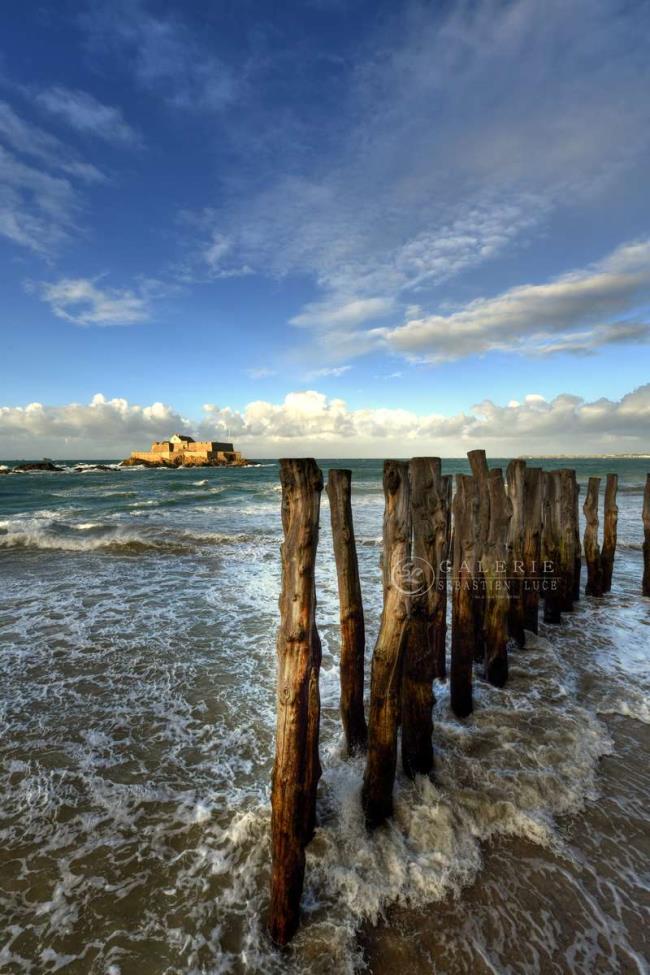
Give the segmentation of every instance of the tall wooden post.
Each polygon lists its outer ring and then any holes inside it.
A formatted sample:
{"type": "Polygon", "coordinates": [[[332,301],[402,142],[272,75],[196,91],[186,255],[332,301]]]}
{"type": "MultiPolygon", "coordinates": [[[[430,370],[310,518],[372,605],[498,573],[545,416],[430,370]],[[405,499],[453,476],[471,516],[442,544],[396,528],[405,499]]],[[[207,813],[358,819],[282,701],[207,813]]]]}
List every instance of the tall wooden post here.
{"type": "Polygon", "coordinates": [[[433,630],[434,653],[436,662],[435,677],[443,681],[447,678],[446,659],[448,578],[451,568],[452,546],[452,497],[453,479],[451,475],[443,475],[442,480],[442,494],[444,506],[445,523],[443,539],[440,522],[436,521],[436,576],[437,602],[435,608],[432,607],[432,618],[437,618],[433,630]]]}
{"type": "Polygon", "coordinates": [[[576,510],[576,480],[575,471],[568,469],[562,469],[554,473],[558,480],[559,500],[559,567],[561,611],[571,611],[573,607],[573,598],[575,586],[576,558],[576,543],[578,532],[575,522],[576,510]]]}
{"type": "Polygon", "coordinates": [[[604,526],[603,545],[601,555],[603,594],[611,591],[613,571],[617,540],[618,507],[616,501],[618,482],[618,475],[613,473],[607,474],[604,504],[604,526]]]}
{"type": "Polygon", "coordinates": [[[409,595],[401,583],[405,568],[410,565],[412,527],[408,467],[407,463],[395,461],[384,461],[385,510],[383,532],[383,579],[384,601],[379,633],[372,660],[368,736],[368,755],[362,791],[362,803],[368,828],[375,828],[391,815],[393,810],[393,787],[396,767],[397,733],[401,708],[401,683],[404,646],[409,607],[409,595]]]}
{"type": "Polygon", "coordinates": [[[576,602],[580,600],[581,584],[581,571],[582,565],[581,550],[582,546],[580,532],[579,505],[580,507],[580,486],[574,475],[573,489],[574,487],[574,503],[573,520],[575,532],[574,549],[575,555],[574,566],[573,589],[573,601],[576,602]]]}
{"type": "Polygon", "coordinates": [[[317,784],[321,773],[318,755],[320,646],[315,621],[316,604],[314,574],[318,535],[320,496],[323,484],[321,472],[313,459],[292,459],[280,461],[284,541],[281,547],[282,585],[280,600],[280,625],[277,638],[278,665],[276,747],[271,799],[272,859],[269,929],[272,940],[281,945],[287,944],[297,928],[305,865],[304,847],[313,833],[317,784]]]}
{"type": "Polygon", "coordinates": [[[508,574],[509,557],[508,540],[512,515],[512,505],[506,493],[501,469],[490,469],[488,481],[490,516],[488,536],[482,560],[486,587],[484,624],[485,632],[485,676],[490,683],[498,687],[504,687],[508,676],[508,655],[507,651],[509,603],[508,574]]]}
{"type": "Polygon", "coordinates": [[[524,627],[531,632],[538,634],[539,589],[541,570],[541,546],[543,495],[543,472],[541,468],[526,468],[525,475],[524,551],[524,578],[523,597],[524,627]]]}
{"type": "Polygon", "coordinates": [[[642,591],[644,596],[650,596],[650,474],[646,474],[645,490],[643,493],[643,580],[642,591]]]}
{"type": "Polygon", "coordinates": [[[588,488],[583,508],[586,521],[584,537],[584,552],[587,565],[587,582],[585,590],[586,594],[598,597],[603,595],[602,580],[602,570],[600,552],[598,540],[598,528],[599,524],[598,509],[600,478],[596,477],[589,477],[588,488]]]}
{"type": "Polygon", "coordinates": [[[453,561],[451,665],[450,670],[450,701],[452,709],[458,717],[465,717],[473,711],[472,690],[473,664],[476,652],[478,614],[475,607],[475,600],[480,597],[477,587],[481,584],[475,573],[478,558],[479,505],[478,488],[475,478],[459,473],[456,477],[456,492],[453,499],[453,561]]]}
{"type": "Polygon", "coordinates": [[[364,711],[364,670],[365,638],[364,617],[351,504],[351,471],[330,469],[328,476],[327,493],[329,498],[334,552],[336,565],[339,596],[341,641],[340,658],[341,715],[349,755],[366,748],[367,741],[367,729],[364,711]]]}
{"type": "Polygon", "coordinates": [[[508,619],[509,634],[520,647],[525,647],[525,623],[524,588],[525,572],[524,555],[525,533],[525,504],[526,464],[524,460],[516,459],[509,462],[506,473],[507,492],[512,508],[509,532],[509,564],[508,573],[510,585],[510,595],[508,619]]]}
{"type": "Polygon", "coordinates": [[[556,470],[544,473],[543,527],[542,532],[542,581],[544,600],[544,622],[548,624],[559,624],[561,620],[561,607],[562,603],[560,587],[561,582],[559,574],[560,561],[559,492],[559,481],[556,470]]]}
{"type": "Polygon", "coordinates": [[[411,491],[413,534],[410,610],[404,657],[402,689],[402,764],[407,776],[429,773],[433,766],[432,729],[433,684],[442,645],[444,654],[445,623],[443,598],[437,587],[439,566],[446,554],[447,515],[446,510],[446,491],[441,475],[441,462],[439,458],[413,458],[409,465],[411,491]]]}
{"type": "Polygon", "coordinates": [[[477,536],[476,553],[478,568],[477,578],[479,583],[479,590],[473,604],[476,615],[475,640],[475,660],[483,664],[485,657],[484,615],[486,606],[485,601],[482,597],[485,590],[482,567],[482,559],[487,543],[489,529],[490,509],[489,486],[488,488],[489,471],[485,450],[477,449],[467,453],[471,470],[477,486],[478,506],[477,536]]]}

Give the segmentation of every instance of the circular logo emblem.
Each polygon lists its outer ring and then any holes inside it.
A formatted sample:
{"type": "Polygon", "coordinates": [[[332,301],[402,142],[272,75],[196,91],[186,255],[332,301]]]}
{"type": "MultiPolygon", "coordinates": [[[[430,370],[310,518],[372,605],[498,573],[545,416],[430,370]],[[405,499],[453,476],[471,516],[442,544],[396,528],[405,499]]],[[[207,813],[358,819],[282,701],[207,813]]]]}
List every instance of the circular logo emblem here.
{"type": "Polygon", "coordinates": [[[427,560],[417,557],[402,560],[394,566],[391,575],[391,580],[396,589],[403,594],[409,596],[423,595],[431,589],[435,581],[435,571],[427,560]]]}

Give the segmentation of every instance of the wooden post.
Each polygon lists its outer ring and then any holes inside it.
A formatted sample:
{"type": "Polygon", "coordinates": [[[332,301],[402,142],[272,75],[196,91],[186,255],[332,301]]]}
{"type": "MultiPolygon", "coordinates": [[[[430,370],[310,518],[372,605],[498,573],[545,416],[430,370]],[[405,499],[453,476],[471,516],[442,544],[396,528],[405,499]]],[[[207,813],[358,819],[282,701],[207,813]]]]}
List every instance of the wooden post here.
{"type": "Polygon", "coordinates": [[[531,632],[538,634],[539,585],[541,554],[543,494],[543,472],[541,468],[527,468],[525,472],[524,555],[524,574],[523,601],[524,627],[531,632]]]}
{"type": "Polygon", "coordinates": [[[573,520],[575,531],[574,550],[575,554],[573,586],[573,602],[579,601],[581,588],[581,570],[582,566],[581,549],[580,525],[579,514],[580,490],[581,490],[576,478],[574,476],[574,503],[573,520]]]}
{"type": "Polygon", "coordinates": [[[509,563],[508,574],[510,582],[510,595],[508,619],[509,634],[521,648],[525,646],[525,610],[523,597],[525,572],[524,559],[525,525],[525,499],[526,465],[525,460],[517,459],[509,462],[506,473],[507,483],[507,492],[512,508],[509,532],[509,563]]]}
{"type": "Polygon", "coordinates": [[[318,755],[320,641],[316,630],[314,569],[318,537],[320,496],[323,484],[321,472],[313,459],[293,459],[280,461],[284,541],[281,547],[282,585],[280,600],[280,625],[277,638],[278,663],[276,749],[271,796],[272,863],[269,926],[271,938],[280,945],[287,944],[297,928],[305,865],[304,848],[313,831],[317,783],[321,772],[318,755]]]}
{"type": "Polygon", "coordinates": [[[616,501],[618,482],[618,475],[611,473],[607,474],[604,504],[604,526],[603,545],[601,555],[603,594],[611,591],[612,580],[617,538],[618,507],[616,501]]]}
{"type": "Polygon", "coordinates": [[[479,502],[477,481],[471,476],[457,474],[456,479],[456,491],[453,501],[453,551],[452,634],[450,678],[450,701],[452,709],[458,717],[465,717],[473,711],[472,690],[473,663],[476,650],[476,631],[478,616],[474,603],[480,594],[473,588],[480,583],[476,575],[479,521],[479,502]]]}
{"type": "Polygon", "coordinates": [[[446,657],[448,576],[451,565],[452,547],[452,495],[453,479],[451,475],[443,475],[442,480],[442,493],[445,516],[445,530],[443,542],[438,528],[435,533],[441,548],[436,547],[436,581],[438,602],[437,607],[437,621],[433,630],[434,654],[436,662],[435,677],[440,680],[447,680],[446,657]]]}
{"type": "Polygon", "coordinates": [[[598,597],[602,596],[602,572],[600,552],[598,541],[598,528],[599,524],[598,509],[600,478],[596,477],[589,477],[588,488],[583,508],[586,521],[584,536],[584,552],[587,565],[588,578],[585,590],[586,594],[598,597]]]}
{"type": "Polygon", "coordinates": [[[336,565],[340,608],[341,647],[340,654],[341,713],[348,753],[351,755],[360,750],[365,750],[367,742],[367,729],[364,711],[364,669],[365,639],[364,616],[351,505],[351,471],[330,469],[328,476],[327,493],[329,498],[334,552],[336,565]]]}
{"type": "Polygon", "coordinates": [[[559,570],[561,611],[571,611],[573,607],[574,581],[576,569],[576,539],[578,534],[575,523],[576,509],[575,501],[576,497],[575,489],[576,481],[575,471],[568,469],[562,469],[554,473],[558,480],[559,498],[559,570]]]}
{"type": "Polygon", "coordinates": [[[647,474],[643,496],[643,582],[642,591],[644,596],[650,596],[650,474],[647,474]]]}
{"type": "Polygon", "coordinates": [[[478,449],[467,452],[471,470],[477,486],[478,508],[476,559],[478,565],[477,576],[479,587],[473,603],[476,616],[475,639],[475,660],[483,664],[485,657],[485,645],[484,624],[485,602],[483,596],[485,589],[482,568],[482,557],[486,546],[489,529],[490,510],[489,489],[488,485],[489,471],[485,450],[478,449]]]}
{"type": "Polygon", "coordinates": [[[444,660],[445,625],[443,600],[437,587],[439,565],[446,556],[447,515],[446,508],[446,489],[441,476],[441,462],[439,458],[413,458],[409,466],[412,508],[413,539],[408,632],[405,645],[402,686],[402,762],[405,773],[410,777],[430,772],[433,766],[432,730],[433,684],[442,643],[444,660]]]}
{"type": "Polygon", "coordinates": [[[492,469],[489,473],[488,483],[490,516],[488,536],[482,560],[486,587],[484,624],[485,632],[485,676],[490,683],[498,687],[504,687],[508,676],[508,656],[507,652],[509,603],[508,578],[508,540],[512,515],[512,505],[506,493],[501,469],[492,469]]]}
{"type": "Polygon", "coordinates": [[[393,806],[392,796],[396,765],[397,733],[401,708],[401,672],[409,604],[408,596],[400,584],[406,567],[410,564],[411,536],[411,513],[408,464],[396,461],[384,461],[384,478],[385,508],[383,532],[383,560],[382,564],[384,601],[379,633],[372,660],[368,736],[368,755],[362,791],[362,803],[368,828],[375,828],[392,814],[393,806]]]}
{"type": "Polygon", "coordinates": [[[559,483],[556,470],[544,473],[543,526],[542,533],[542,584],[544,588],[544,622],[548,624],[558,624],[561,620],[561,599],[559,573],[560,556],[559,551],[559,483]]]}

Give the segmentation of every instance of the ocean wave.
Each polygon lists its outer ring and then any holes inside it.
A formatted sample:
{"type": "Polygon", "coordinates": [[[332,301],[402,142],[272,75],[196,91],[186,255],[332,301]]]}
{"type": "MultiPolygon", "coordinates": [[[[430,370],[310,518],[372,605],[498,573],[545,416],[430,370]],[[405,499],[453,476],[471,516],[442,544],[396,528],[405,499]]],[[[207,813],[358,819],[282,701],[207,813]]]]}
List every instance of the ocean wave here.
{"type": "Polygon", "coordinates": [[[10,549],[14,548],[64,551],[69,552],[87,552],[100,551],[116,553],[130,553],[135,554],[151,551],[166,552],[178,554],[192,551],[191,545],[176,541],[147,538],[137,534],[125,534],[101,537],[76,538],[49,533],[45,531],[13,531],[0,536],[0,549],[10,549]]]}
{"type": "Polygon", "coordinates": [[[268,541],[270,537],[249,532],[230,533],[188,528],[166,529],[162,526],[140,530],[97,521],[64,523],[56,519],[29,519],[7,520],[0,522],[0,548],[13,548],[55,550],[74,552],[94,551],[137,553],[151,551],[178,553],[190,552],[201,546],[237,546],[268,541]]]}

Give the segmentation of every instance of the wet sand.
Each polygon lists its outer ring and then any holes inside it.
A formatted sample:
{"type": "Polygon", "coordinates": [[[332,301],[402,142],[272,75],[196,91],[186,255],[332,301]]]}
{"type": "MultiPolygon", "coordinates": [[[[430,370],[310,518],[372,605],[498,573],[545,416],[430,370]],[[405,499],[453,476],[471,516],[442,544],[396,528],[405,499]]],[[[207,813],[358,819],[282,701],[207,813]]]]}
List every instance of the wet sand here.
{"type": "Polygon", "coordinates": [[[598,778],[601,797],[588,802],[583,814],[560,818],[557,823],[558,847],[556,852],[518,838],[498,838],[483,848],[483,867],[474,884],[464,889],[461,898],[451,897],[417,911],[393,907],[379,926],[366,926],[360,937],[369,971],[376,975],[394,972],[486,975],[490,973],[562,973],[639,975],[650,970],[650,925],[650,834],[646,818],[647,800],[650,796],[650,727],[627,717],[611,716],[606,722],[614,741],[614,754],[601,759],[598,778]]]}

